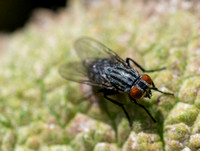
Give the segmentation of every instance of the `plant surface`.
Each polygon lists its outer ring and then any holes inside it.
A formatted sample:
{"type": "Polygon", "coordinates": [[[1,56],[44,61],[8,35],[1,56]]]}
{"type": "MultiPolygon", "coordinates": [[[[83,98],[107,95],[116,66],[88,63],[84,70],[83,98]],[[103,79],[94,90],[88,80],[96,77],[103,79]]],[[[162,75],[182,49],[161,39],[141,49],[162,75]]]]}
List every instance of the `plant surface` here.
{"type": "MultiPolygon", "coordinates": [[[[26,27],[8,36],[7,44],[1,53],[0,86],[0,150],[7,151],[30,151],[34,150],[41,151],[111,151],[141,151],[148,150],[167,151],[190,150],[195,151],[200,149],[200,68],[199,17],[193,7],[194,3],[187,1],[176,4],[168,2],[153,2],[149,3],[134,1],[116,1],[115,3],[102,1],[93,2],[86,5],[82,2],[77,0],[71,2],[68,8],[60,10],[57,14],[44,10],[38,10],[26,27]],[[140,103],[145,105],[156,119],[158,123],[153,123],[142,109],[132,104],[126,105],[133,122],[133,128],[129,127],[128,122],[120,108],[104,100],[100,97],[93,97],[85,101],[77,101],[90,92],[87,87],[71,82],[63,80],[58,73],[58,67],[61,63],[75,60],[77,57],[73,49],[73,42],[84,34],[100,41],[119,54],[122,58],[131,57],[146,69],[153,69],[165,66],[167,69],[159,72],[151,73],[150,75],[159,89],[175,93],[174,97],[154,92],[152,99],[140,99],[140,103]]],[[[126,99],[122,97],[118,100],[126,99]]]]}

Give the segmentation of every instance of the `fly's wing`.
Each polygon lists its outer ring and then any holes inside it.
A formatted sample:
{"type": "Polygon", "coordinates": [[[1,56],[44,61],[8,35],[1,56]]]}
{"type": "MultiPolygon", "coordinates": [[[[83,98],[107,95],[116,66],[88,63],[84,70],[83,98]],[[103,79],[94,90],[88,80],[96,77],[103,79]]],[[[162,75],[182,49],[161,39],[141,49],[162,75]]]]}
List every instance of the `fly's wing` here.
{"type": "Polygon", "coordinates": [[[77,53],[80,59],[79,62],[73,62],[64,64],[60,66],[59,71],[60,75],[65,79],[81,83],[92,85],[92,86],[109,87],[109,84],[106,80],[101,82],[94,81],[88,78],[88,68],[90,67],[91,63],[98,59],[109,59],[112,64],[119,65],[119,64],[122,65],[127,66],[126,62],[122,59],[114,52],[101,43],[93,39],[86,37],[82,38],[81,38],[76,41],[74,46],[77,53]]]}
{"type": "Polygon", "coordinates": [[[91,62],[97,59],[106,58],[110,59],[111,61],[117,65],[120,64],[127,65],[124,60],[120,58],[117,54],[110,49],[108,48],[103,44],[91,38],[87,37],[84,37],[77,40],[74,45],[76,51],[80,59],[83,61],[91,62]]]}
{"type": "Polygon", "coordinates": [[[81,62],[68,62],[70,63],[66,63],[59,66],[59,73],[64,79],[76,82],[90,85],[95,86],[100,86],[96,84],[95,83],[88,79],[87,75],[87,71],[86,69],[81,62]]]}

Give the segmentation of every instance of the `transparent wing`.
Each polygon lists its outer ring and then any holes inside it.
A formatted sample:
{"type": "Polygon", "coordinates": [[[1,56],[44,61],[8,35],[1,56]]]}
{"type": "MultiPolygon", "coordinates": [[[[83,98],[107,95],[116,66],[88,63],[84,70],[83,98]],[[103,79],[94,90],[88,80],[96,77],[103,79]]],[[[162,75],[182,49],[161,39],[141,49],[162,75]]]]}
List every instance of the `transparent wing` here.
{"type": "Polygon", "coordinates": [[[96,60],[96,59],[105,58],[110,58],[116,64],[121,64],[126,65],[126,64],[123,59],[122,59],[114,52],[110,49],[108,48],[103,44],[91,38],[87,37],[82,37],[75,42],[74,46],[77,53],[79,57],[82,61],[86,61],[86,60],[90,62],[96,60]]]}
{"type": "Polygon", "coordinates": [[[66,63],[59,66],[59,73],[64,79],[77,82],[80,83],[82,83],[94,86],[98,86],[98,85],[88,79],[87,75],[87,71],[86,69],[81,62],[68,62],[70,63],[66,63]]]}
{"type": "Polygon", "coordinates": [[[114,52],[101,43],[93,39],[86,37],[84,37],[77,40],[74,45],[76,51],[78,56],[79,56],[80,60],[76,62],[72,62],[64,64],[59,67],[59,72],[61,76],[65,79],[77,82],[91,85],[96,86],[108,87],[111,86],[106,80],[107,79],[102,78],[102,81],[95,81],[88,78],[88,68],[91,68],[91,64],[95,61],[99,59],[107,59],[111,62],[110,64],[127,66],[126,62],[122,59],[114,52]]]}

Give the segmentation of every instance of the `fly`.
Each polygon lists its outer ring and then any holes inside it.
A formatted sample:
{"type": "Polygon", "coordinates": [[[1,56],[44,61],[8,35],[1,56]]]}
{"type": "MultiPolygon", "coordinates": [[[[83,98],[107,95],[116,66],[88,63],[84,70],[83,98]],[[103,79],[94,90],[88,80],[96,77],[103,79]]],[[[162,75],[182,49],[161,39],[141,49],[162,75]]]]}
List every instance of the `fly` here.
{"type": "Polygon", "coordinates": [[[143,105],[138,103],[137,100],[143,97],[151,98],[152,95],[151,90],[154,90],[167,95],[173,95],[172,93],[164,92],[158,89],[155,85],[150,76],[146,74],[139,74],[132,66],[131,68],[130,62],[131,62],[144,72],[151,72],[160,71],[166,68],[162,68],[153,70],[146,70],[140,66],[137,62],[130,58],[126,58],[126,61],[121,58],[114,52],[101,43],[93,39],[86,37],[84,37],[77,40],[74,45],[76,51],[80,59],[78,62],[73,62],[64,64],[60,66],[59,71],[60,74],[63,78],[80,83],[87,84],[93,86],[100,88],[99,89],[98,93],[102,93],[105,99],[121,107],[127,118],[131,127],[130,117],[123,104],[109,97],[109,96],[124,93],[128,94],[131,101],[145,110],[146,112],[155,123],[156,121],[147,109],[143,105]]]}

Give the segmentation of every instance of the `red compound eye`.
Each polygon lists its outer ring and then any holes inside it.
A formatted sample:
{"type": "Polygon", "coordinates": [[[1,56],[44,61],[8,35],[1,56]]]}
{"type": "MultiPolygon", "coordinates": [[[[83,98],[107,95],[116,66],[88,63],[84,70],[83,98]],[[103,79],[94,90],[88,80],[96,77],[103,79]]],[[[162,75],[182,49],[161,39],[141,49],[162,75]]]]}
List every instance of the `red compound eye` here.
{"type": "Polygon", "coordinates": [[[152,84],[152,80],[150,76],[146,74],[142,75],[141,79],[142,79],[146,82],[151,85],[152,84]]]}
{"type": "Polygon", "coordinates": [[[132,87],[129,93],[132,98],[137,99],[141,98],[143,94],[141,90],[136,87],[138,86],[133,86],[135,87],[132,87]]]}

